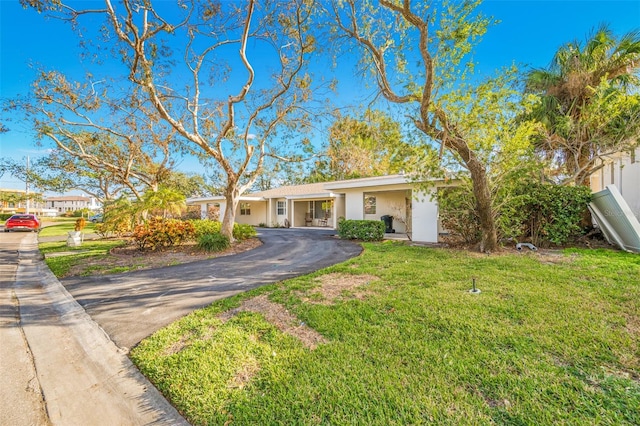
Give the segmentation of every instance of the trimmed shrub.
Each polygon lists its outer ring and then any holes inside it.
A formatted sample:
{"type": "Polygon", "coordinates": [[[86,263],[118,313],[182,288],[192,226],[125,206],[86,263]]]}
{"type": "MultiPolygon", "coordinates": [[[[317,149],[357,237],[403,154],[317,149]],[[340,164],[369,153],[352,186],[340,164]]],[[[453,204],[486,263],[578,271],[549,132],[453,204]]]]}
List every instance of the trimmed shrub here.
{"type": "Polygon", "coordinates": [[[385,228],[385,225],[383,221],[368,220],[341,220],[338,225],[338,235],[343,239],[354,239],[364,241],[379,241],[383,240],[385,228]]]}
{"type": "Polygon", "coordinates": [[[233,232],[233,236],[236,240],[240,240],[240,241],[248,239],[257,236],[257,232],[254,227],[250,225],[234,223],[233,232]]]}
{"type": "Polygon", "coordinates": [[[136,226],[134,230],[133,237],[140,250],[158,250],[182,244],[183,242],[194,238],[195,229],[192,223],[175,219],[152,218],[145,223],[136,226]]]}
{"type": "Polygon", "coordinates": [[[1,213],[0,216],[0,221],[4,221],[3,222],[10,218],[13,214],[9,213],[1,213]]]}
{"type": "Polygon", "coordinates": [[[582,220],[588,213],[587,207],[591,199],[591,191],[589,187],[583,186],[561,186],[550,184],[526,185],[522,190],[522,194],[526,203],[525,208],[529,213],[528,219],[525,223],[526,232],[534,244],[543,245],[550,243],[560,245],[583,234],[582,220]]]}
{"type": "Polygon", "coordinates": [[[205,219],[189,220],[189,222],[194,226],[195,232],[195,238],[197,239],[203,235],[208,234],[212,234],[219,233],[221,228],[221,222],[205,219]]]}
{"type": "Polygon", "coordinates": [[[214,252],[221,251],[227,249],[230,245],[229,238],[219,233],[201,234],[197,239],[198,243],[198,247],[206,251],[210,252],[214,252]]]}
{"type": "MultiPolygon", "coordinates": [[[[221,222],[205,219],[199,219],[197,220],[191,220],[188,222],[192,223],[195,229],[195,239],[199,239],[203,235],[220,233],[221,227],[222,226],[221,222]]],[[[237,240],[244,240],[256,236],[257,232],[254,227],[250,225],[234,223],[233,232],[233,237],[237,240]]]]}

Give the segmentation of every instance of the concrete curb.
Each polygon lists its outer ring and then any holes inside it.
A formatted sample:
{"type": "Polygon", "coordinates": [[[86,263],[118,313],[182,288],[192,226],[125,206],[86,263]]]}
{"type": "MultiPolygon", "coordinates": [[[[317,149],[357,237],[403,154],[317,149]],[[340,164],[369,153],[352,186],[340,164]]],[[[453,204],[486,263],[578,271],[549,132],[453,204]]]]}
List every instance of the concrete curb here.
{"type": "Polygon", "coordinates": [[[118,348],[104,331],[71,296],[45,264],[40,253],[30,237],[19,249],[19,264],[16,276],[16,294],[20,304],[21,323],[33,355],[35,367],[45,401],[50,422],[55,425],[112,425],[116,424],[139,425],[189,425],[151,383],[139,372],[126,355],[126,351],[118,348]]]}

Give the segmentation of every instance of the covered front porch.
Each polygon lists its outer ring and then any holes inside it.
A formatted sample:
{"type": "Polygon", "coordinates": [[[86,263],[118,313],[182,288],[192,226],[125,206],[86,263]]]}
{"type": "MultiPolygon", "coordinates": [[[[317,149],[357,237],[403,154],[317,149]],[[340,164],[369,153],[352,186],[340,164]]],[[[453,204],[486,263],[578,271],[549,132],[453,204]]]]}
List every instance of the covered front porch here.
{"type": "Polygon", "coordinates": [[[344,196],[339,194],[331,194],[327,196],[296,197],[291,200],[292,211],[291,212],[291,227],[322,228],[337,228],[339,217],[345,217],[344,196]]]}

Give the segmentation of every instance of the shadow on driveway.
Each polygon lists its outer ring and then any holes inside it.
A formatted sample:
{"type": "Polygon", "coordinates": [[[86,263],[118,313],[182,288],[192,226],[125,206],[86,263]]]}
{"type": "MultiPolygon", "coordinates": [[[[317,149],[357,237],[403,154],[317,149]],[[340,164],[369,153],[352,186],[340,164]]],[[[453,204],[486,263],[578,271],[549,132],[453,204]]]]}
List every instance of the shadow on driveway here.
{"type": "Polygon", "coordinates": [[[99,275],[88,277],[74,277],[61,280],[62,284],[108,334],[117,345],[124,348],[130,348],[152,333],[197,309],[207,306],[213,302],[260,286],[307,274],[344,261],[361,254],[362,249],[359,244],[334,238],[335,231],[295,229],[259,229],[258,236],[263,243],[260,247],[240,254],[179,265],[114,275],[99,275]]]}

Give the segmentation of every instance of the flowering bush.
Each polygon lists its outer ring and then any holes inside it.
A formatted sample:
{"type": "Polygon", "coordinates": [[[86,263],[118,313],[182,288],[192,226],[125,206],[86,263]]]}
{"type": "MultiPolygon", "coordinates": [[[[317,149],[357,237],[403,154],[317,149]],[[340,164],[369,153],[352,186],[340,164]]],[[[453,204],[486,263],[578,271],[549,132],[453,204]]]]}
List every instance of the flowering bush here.
{"type": "Polygon", "coordinates": [[[86,220],[83,218],[85,217],[80,217],[75,221],[75,225],[74,228],[76,232],[82,231],[84,229],[86,225],[86,220]]]}
{"type": "Polygon", "coordinates": [[[195,235],[195,227],[191,222],[174,219],[152,218],[146,222],[136,226],[133,233],[133,237],[140,250],[158,250],[182,244],[185,241],[193,239],[195,235]]]}

